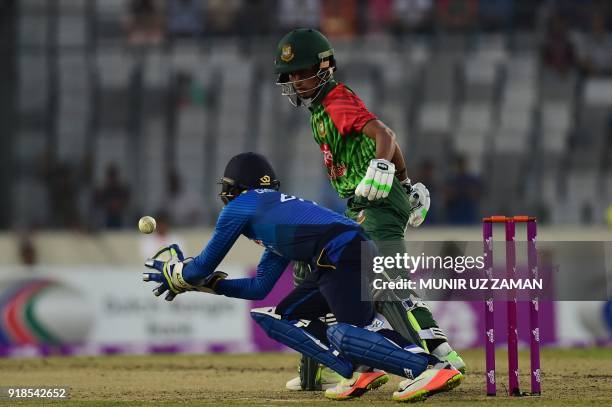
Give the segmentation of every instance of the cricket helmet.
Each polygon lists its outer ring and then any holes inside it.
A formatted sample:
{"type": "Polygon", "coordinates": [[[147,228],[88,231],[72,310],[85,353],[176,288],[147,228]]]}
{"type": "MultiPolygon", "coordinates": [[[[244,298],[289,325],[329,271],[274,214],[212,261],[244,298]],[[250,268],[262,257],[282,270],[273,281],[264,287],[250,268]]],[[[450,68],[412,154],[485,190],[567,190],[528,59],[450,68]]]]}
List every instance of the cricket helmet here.
{"type": "Polygon", "coordinates": [[[293,85],[296,81],[289,81],[289,73],[318,66],[317,72],[312,77],[301,80],[308,80],[315,77],[319,79],[318,85],[301,93],[309,93],[313,90],[319,88],[319,92],[307,99],[311,100],[316,98],[325,84],[332,78],[336,65],[332,45],[324,35],[315,29],[307,28],[299,28],[293,30],[285,35],[278,44],[276,52],[274,71],[278,75],[277,85],[282,86],[282,95],[287,96],[295,107],[299,105],[307,98],[303,98],[293,85]]]}
{"type": "Polygon", "coordinates": [[[278,190],[280,183],[276,178],[275,172],[271,165],[265,157],[259,154],[251,152],[239,154],[231,158],[226,167],[222,178],[220,182],[222,189],[219,195],[225,204],[226,204],[244,191],[252,189],[273,189],[278,190]]]}

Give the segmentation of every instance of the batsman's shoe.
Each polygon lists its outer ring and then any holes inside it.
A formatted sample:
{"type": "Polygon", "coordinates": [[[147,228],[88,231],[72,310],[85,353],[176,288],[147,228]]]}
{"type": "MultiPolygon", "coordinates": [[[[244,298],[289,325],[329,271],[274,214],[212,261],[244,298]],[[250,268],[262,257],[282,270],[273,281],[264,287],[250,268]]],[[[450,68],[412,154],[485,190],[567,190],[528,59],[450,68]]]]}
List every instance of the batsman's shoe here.
{"type": "MultiPolygon", "coordinates": [[[[317,374],[317,381],[320,386],[320,390],[325,390],[330,389],[336,386],[343,378],[343,377],[334,371],[326,367],[319,367],[317,374]]],[[[290,379],[286,384],[286,389],[294,391],[300,391],[304,390],[302,384],[300,376],[290,379]]]]}
{"type": "Polygon", "coordinates": [[[325,397],[334,400],[345,400],[357,397],[359,397],[370,390],[376,389],[385,384],[389,380],[389,376],[383,371],[354,373],[352,379],[342,379],[336,386],[325,391],[325,397]]]}
{"type": "Polygon", "coordinates": [[[466,364],[463,359],[459,356],[457,352],[453,350],[452,352],[451,352],[445,356],[440,358],[440,360],[448,362],[457,370],[462,374],[466,374],[467,367],[466,364]]]}
{"type": "Polygon", "coordinates": [[[441,368],[434,367],[426,370],[420,375],[414,379],[408,379],[401,382],[398,387],[398,391],[393,393],[393,400],[403,402],[415,402],[422,401],[434,394],[451,390],[459,385],[463,379],[463,375],[457,370],[451,367],[447,364],[445,367],[441,368]]]}

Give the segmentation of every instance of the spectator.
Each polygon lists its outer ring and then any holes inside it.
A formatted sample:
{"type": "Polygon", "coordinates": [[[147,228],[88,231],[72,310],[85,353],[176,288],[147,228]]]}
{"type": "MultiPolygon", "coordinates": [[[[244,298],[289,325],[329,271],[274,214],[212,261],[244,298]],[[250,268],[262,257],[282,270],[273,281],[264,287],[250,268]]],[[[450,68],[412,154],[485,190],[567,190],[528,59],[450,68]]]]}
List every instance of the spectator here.
{"type": "Polygon", "coordinates": [[[167,5],[167,31],[171,38],[182,38],[197,37],[202,35],[204,31],[204,18],[201,0],[168,0],[167,5]]]}
{"type": "Polygon", "coordinates": [[[514,31],[532,30],[538,25],[538,23],[543,16],[553,11],[553,9],[559,13],[560,3],[569,1],[572,2],[575,0],[514,0],[513,11],[513,27],[514,31]]]}
{"type": "Polygon", "coordinates": [[[238,32],[244,39],[241,43],[242,48],[248,51],[251,43],[250,39],[254,36],[262,36],[270,34],[273,24],[271,19],[276,17],[274,12],[270,11],[275,7],[271,0],[248,0],[243,2],[239,10],[238,17],[238,23],[236,26],[238,32]]]}
{"type": "Polygon", "coordinates": [[[38,264],[38,258],[36,249],[32,240],[30,236],[24,236],[19,244],[19,254],[20,260],[22,265],[31,270],[38,264]]]}
{"type": "Polygon", "coordinates": [[[280,30],[283,34],[294,28],[305,27],[318,29],[319,25],[321,8],[320,0],[302,0],[298,1],[292,0],[280,0],[279,5],[279,12],[278,17],[280,30]]]}
{"type": "Polygon", "coordinates": [[[478,9],[478,4],[477,0],[436,0],[436,20],[441,27],[449,29],[461,29],[470,28],[475,26],[478,9]]]}
{"type": "Polygon", "coordinates": [[[179,175],[176,171],[172,171],[168,174],[167,183],[168,193],[167,208],[170,215],[170,219],[173,225],[180,227],[192,227],[202,220],[202,210],[203,204],[201,199],[192,190],[183,188],[183,184],[179,175]]]}
{"type": "Polygon", "coordinates": [[[129,188],[121,182],[118,169],[115,164],[110,164],[107,168],[105,181],[103,186],[97,190],[94,195],[95,203],[104,213],[104,224],[106,228],[113,229],[121,228],[123,225],[123,218],[129,202],[129,188]]]}
{"type": "Polygon", "coordinates": [[[541,48],[541,56],[543,64],[546,68],[559,74],[565,76],[568,72],[574,68],[576,56],[574,46],[570,38],[566,20],[560,16],[555,14],[551,18],[547,26],[546,36],[541,48]]]}
{"type": "Polygon", "coordinates": [[[168,245],[175,243],[179,245],[179,247],[185,249],[179,236],[170,231],[171,228],[170,219],[166,211],[162,210],[157,212],[155,216],[157,226],[156,231],[152,234],[146,235],[142,235],[141,242],[141,255],[145,258],[149,258],[161,248],[168,245]]]}
{"type": "Polygon", "coordinates": [[[514,0],[480,0],[478,5],[481,27],[487,30],[496,30],[508,28],[512,20],[514,8],[514,0]]]}
{"type": "Polygon", "coordinates": [[[397,35],[401,35],[410,32],[425,32],[431,30],[433,4],[433,0],[393,0],[392,9],[392,31],[397,35]]]}
{"type": "Polygon", "coordinates": [[[208,17],[206,24],[210,29],[211,32],[217,35],[224,35],[231,34],[233,28],[234,28],[241,2],[238,0],[208,0],[207,5],[207,9],[205,13],[208,17]]]}
{"type": "Polygon", "coordinates": [[[321,22],[321,28],[325,35],[331,39],[336,38],[352,38],[356,33],[357,17],[356,0],[328,0],[323,3],[323,10],[321,22]]]}
{"type": "Polygon", "coordinates": [[[175,76],[175,85],[178,107],[185,107],[195,105],[204,106],[206,99],[205,91],[201,83],[195,78],[191,72],[179,70],[175,76]]]}
{"type": "MultiPolygon", "coordinates": [[[[604,174],[612,170],[612,113],[610,113],[608,117],[606,129],[606,138],[604,146],[602,151],[601,162],[601,170],[604,174]]],[[[607,192],[612,196],[612,190],[607,192]]]]}
{"type": "Polygon", "coordinates": [[[42,178],[44,179],[47,189],[51,211],[51,227],[72,228],[76,229],[80,227],[80,218],[77,204],[79,189],[79,180],[76,171],[69,165],[65,163],[57,163],[48,156],[44,156],[42,164],[42,178]]]}
{"type": "Polygon", "coordinates": [[[460,225],[478,223],[479,207],[481,195],[481,181],[479,177],[473,174],[469,173],[466,158],[462,156],[458,156],[455,160],[455,173],[448,181],[446,186],[445,201],[446,217],[449,224],[460,225]]]}
{"type": "Polygon", "coordinates": [[[368,31],[371,33],[378,33],[387,29],[391,23],[392,17],[392,10],[393,0],[369,0],[367,13],[368,19],[368,31]]]}
{"type": "Polygon", "coordinates": [[[163,26],[161,13],[159,11],[154,0],[131,0],[129,7],[129,16],[126,25],[128,40],[131,44],[138,45],[157,44],[161,42],[163,38],[163,26]]]}
{"type": "Polygon", "coordinates": [[[612,39],[607,34],[605,26],[605,20],[604,16],[598,13],[594,13],[592,17],[590,33],[584,36],[580,42],[579,51],[579,64],[582,72],[587,76],[608,76],[612,75],[612,39]]]}

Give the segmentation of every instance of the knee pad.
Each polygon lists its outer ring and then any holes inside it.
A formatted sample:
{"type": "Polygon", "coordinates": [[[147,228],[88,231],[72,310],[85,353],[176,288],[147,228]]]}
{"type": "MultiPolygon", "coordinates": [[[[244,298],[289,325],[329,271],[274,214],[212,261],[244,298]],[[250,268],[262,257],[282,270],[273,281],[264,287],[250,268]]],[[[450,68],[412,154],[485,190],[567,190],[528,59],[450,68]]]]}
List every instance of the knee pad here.
{"type": "Polygon", "coordinates": [[[340,355],[339,352],[325,345],[319,340],[305,331],[302,327],[307,326],[310,321],[305,320],[291,321],[282,319],[281,316],[275,313],[275,308],[271,307],[251,309],[251,316],[271,338],[305,355],[310,357],[334,370],[344,377],[348,378],[352,377],[354,368],[352,363],[340,355]]]}
{"type": "Polygon", "coordinates": [[[327,329],[327,335],[330,342],[344,356],[354,364],[367,366],[383,370],[404,377],[413,378],[421,374],[430,364],[431,356],[419,353],[423,350],[418,347],[409,347],[405,349],[379,333],[360,328],[344,323],[339,323],[327,329]]]}

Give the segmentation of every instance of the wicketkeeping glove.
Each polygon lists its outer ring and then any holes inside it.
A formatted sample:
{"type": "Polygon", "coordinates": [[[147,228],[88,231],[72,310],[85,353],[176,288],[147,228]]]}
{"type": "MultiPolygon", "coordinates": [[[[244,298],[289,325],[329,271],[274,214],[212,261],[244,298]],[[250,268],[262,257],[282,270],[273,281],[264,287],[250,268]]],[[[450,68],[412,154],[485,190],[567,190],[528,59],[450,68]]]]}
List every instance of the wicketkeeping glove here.
{"type": "Polygon", "coordinates": [[[159,250],[153,257],[145,262],[145,266],[155,271],[148,271],[143,273],[143,281],[154,281],[160,283],[153,291],[155,296],[159,296],[168,290],[165,299],[172,302],[176,295],[188,291],[198,291],[216,294],[214,290],[215,284],[221,279],[225,279],[228,275],[223,272],[217,271],[208,276],[201,285],[195,286],[188,283],[183,278],[182,273],[184,266],[193,259],[189,258],[185,259],[181,250],[175,243],[159,250]],[[165,261],[158,259],[166,253],[169,254],[170,259],[165,261]]]}
{"type": "Polygon", "coordinates": [[[369,200],[374,200],[384,198],[388,196],[392,186],[395,175],[395,165],[389,161],[382,159],[373,159],[370,163],[365,176],[358,185],[355,191],[356,196],[366,197],[369,200]]]}
{"type": "Polygon", "coordinates": [[[425,219],[431,204],[430,195],[429,191],[421,182],[414,185],[410,185],[410,180],[408,179],[402,183],[408,194],[410,206],[411,206],[408,224],[413,227],[418,227],[423,223],[425,219]]]}

